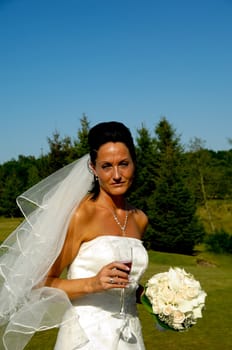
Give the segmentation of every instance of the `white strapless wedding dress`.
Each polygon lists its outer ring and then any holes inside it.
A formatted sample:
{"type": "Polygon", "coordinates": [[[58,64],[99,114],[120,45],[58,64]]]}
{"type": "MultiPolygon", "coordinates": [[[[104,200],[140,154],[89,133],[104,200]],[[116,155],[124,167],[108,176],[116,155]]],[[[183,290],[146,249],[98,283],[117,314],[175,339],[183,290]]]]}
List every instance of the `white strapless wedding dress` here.
{"type": "Polygon", "coordinates": [[[137,315],[136,302],[136,291],[140,279],[148,264],[148,255],[140,240],[133,238],[108,235],[103,235],[83,244],[69,269],[68,275],[68,279],[82,278],[89,277],[96,275],[103,266],[113,261],[119,261],[118,253],[119,249],[126,249],[133,247],[133,259],[132,268],[130,276],[132,281],[126,291],[126,319],[117,319],[112,316],[120,310],[120,289],[113,289],[99,293],[90,294],[72,301],[73,307],[79,319],[77,319],[87,336],[88,342],[80,347],[75,341],[75,325],[73,321],[65,324],[61,326],[58,335],[55,350],[72,350],[76,349],[87,350],[145,350],[142,335],[140,322],[137,315]],[[123,340],[123,334],[129,331],[132,335],[132,339],[128,341],[123,340]]]}

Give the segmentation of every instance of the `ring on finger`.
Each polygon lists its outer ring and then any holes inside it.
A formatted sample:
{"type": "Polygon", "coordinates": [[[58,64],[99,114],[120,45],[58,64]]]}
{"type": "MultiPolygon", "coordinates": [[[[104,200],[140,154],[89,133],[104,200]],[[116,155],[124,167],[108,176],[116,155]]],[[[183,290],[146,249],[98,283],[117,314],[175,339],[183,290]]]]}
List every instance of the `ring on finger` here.
{"type": "Polygon", "coordinates": [[[109,282],[110,284],[114,284],[114,279],[111,277],[109,282]]]}

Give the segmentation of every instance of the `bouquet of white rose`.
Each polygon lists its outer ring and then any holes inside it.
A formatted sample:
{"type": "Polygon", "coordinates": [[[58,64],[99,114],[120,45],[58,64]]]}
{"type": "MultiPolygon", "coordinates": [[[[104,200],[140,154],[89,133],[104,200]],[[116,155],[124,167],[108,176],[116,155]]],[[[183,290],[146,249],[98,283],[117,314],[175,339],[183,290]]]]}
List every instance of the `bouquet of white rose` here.
{"type": "Polygon", "coordinates": [[[142,302],[149,312],[153,314],[156,318],[160,327],[166,329],[171,329],[177,331],[182,331],[187,329],[196,323],[198,318],[202,318],[202,310],[205,304],[206,293],[202,289],[199,282],[190,274],[183,269],[177,267],[175,268],[170,268],[168,272],[160,273],[156,274],[149,279],[145,286],[145,291],[141,299],[142,302]]]}

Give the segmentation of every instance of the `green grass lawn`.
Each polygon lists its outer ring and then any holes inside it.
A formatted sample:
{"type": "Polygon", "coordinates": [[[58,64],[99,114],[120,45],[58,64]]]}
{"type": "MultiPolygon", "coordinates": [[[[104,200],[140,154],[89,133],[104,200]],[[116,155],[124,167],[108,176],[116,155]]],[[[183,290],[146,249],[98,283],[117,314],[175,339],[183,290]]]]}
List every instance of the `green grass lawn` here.
{"type": "MultiPolygon", "coordinates": [[[[195,349],[200,350],[228,350],[232,348],[232,329],[231,325],[232,317],[232,300],[231,296],[232,290],[232,256],[221,255],[217,255],[205,252],[201,249],[197,256],[189,256],[149,251],[149,266],[141,282],[143,283],[155,273],[167,271],[169,267],[178,266],[193,274],[195,278],[199,280],[203,289],[207,292],[206,307],[203,313],[203,318],[199,320],[197,324],[187,331],[181,333],[170,331],[161,332],[156,329],[153,317],[144,309],[142,305],[138,305],[139,313],[143,329],[144,340],[147,350],[165,349],[166,350],[191,350],[195,349]]],[[[43,332],[36,334],[26,348],[26,350],[52,350],[54,346],[57,330],[52,330],[47,332],[43,332]]],[[[20,222],[16,219],[0,219],[0,241],[20,222]]]]}
{"type": "Polygon", "coordinates": [[[22,222],[22,218],[9,218],[11,219],[0,217],[0,243],[2,243],[7,237],[16,227],[18,225],[22,222]]]}

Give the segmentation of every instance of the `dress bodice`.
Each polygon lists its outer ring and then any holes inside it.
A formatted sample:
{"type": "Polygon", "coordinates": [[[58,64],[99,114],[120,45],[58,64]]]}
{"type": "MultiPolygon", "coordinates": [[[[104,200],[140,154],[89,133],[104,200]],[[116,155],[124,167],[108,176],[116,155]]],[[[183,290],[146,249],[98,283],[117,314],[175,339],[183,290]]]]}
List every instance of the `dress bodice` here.
{"type": "Polygon", "coordinates": [[[110,235],[102,235],[104,236],[99,236],[92,240],[84,243],[81,246],[78,254],[70,266],[68,273],[68,277],[69,279],[90,277],[96,275],[103,266],[112,262],[120,260],[120,251],[127,250],[131,248],[133,252],[132,263],[132,269],[130,275],[133,281],[138,282],[147,267],[148,262],[148,258],[147,253],[143,245],[141,240],[135,238],[125,237],[110,235]]]}
{"type": "MultiPolygon", "coordinates": [[[[121,320],[111,316],[119,312],[120,306],[120,293],[121,289],[114,288],[101,292],[88,294],[71,301],[78,316],[79,323],[86,333],[89,341],[82,350],[125,350],[129,349],[140,350],[144,350],[140,323],[137,316],[136,299],[136,291],[140,279],[148,264],[148,256],[143,244],[139,239],[110,235],[103,235],[82,244],[78,253],[69,268],[67,278],[70,279],[91,277],[96,275],[102,267],[114,261],[121,261],[119,252],[132,248],[133,252],[132,267],[130,274],[130,281],[129,285],[125,290],[125,307],[127,316],[125,320],[121,320]],[[134,344],[130,344],[120,339],[121,330],[125,327],[126,323],[135,336],[135,340],[134,344]]],[[[75,349],[75,323],[64,326],[60,331],[55,350],[75,349]]]]}

